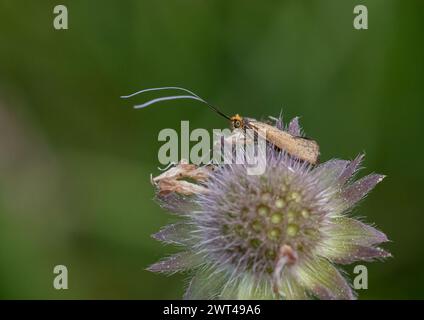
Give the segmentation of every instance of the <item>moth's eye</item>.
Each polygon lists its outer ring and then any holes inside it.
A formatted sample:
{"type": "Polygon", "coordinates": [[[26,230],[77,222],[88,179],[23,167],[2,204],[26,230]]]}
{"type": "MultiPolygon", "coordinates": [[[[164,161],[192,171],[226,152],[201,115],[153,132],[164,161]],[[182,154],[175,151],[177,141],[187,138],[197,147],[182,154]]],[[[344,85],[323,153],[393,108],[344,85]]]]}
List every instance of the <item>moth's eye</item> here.
{"type": "Polygon", "coordinates": [[[236,128],[240,128],[241,124],[242,123],[238,120],[237,119],[234,123],[234,127],[236,128]]]}

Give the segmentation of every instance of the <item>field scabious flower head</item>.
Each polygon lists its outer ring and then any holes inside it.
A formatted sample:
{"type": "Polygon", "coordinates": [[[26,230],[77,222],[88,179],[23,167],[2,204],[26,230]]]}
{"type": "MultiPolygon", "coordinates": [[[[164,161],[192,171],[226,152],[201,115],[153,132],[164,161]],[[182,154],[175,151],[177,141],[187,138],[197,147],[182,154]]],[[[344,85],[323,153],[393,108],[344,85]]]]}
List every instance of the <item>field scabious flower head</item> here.
{"type": "MultiPolygon", "coordinates": [[[[244,164],[229,164],[211,167],[197,167],[183,162],[153,180],[157,190],[156,198],[161,206],[181,216],[181,222],[167,226],[152,236],[158,240],[183,247],[183,251],[158,262],[149,267],[150,271],[172,274],[176,272],[187,271],[192,276],[184,296],[188,299],[354,299],[356,295],[336,265],[362,261],[370,261],[390,256],[390,254],[377,246],[388,240],[384,233],[350,216],[353,207],[371,191],[385,176],[372,174],[355,181],[353,177],[361,165],[363,154],[351,161],[333,159],[316,166],[298,160],[280,150],[268,145],[266,169],[262,175],[248,175],[244,164]]],[[[296,117],[285,129],[293,135],[300,135],[300,128],[296,117]]],[[[278,119],[276,126],[282,128],[282,120],[278,119]]]]}

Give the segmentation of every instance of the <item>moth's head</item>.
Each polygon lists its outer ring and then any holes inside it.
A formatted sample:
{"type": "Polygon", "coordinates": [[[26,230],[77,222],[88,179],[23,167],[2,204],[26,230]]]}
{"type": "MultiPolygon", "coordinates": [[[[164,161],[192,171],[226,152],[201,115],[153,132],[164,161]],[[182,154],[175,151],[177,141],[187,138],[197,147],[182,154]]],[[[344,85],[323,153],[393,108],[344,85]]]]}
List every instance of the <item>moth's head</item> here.
{"type": "Polygon", "coordinates": [[[230,118],[231,122],[231,125],[232,129],[242,129],[244,126],[244,121],[242,117],[240,115],[236,114],[230,118]]]}

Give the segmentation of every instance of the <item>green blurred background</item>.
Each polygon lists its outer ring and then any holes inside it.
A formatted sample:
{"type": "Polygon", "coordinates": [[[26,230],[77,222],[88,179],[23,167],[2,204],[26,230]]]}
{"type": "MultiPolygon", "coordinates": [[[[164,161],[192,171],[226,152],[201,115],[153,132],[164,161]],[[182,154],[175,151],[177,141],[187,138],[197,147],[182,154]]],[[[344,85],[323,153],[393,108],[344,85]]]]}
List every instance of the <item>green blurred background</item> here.
{"type": "MultiPolygon", "coordinates": [[[[361,299],[424,298],[423,172],[422,168],[423,148],[424,2],[411,0],[233,1],[226,0],[98,1],[91,0],[57,1],[0,0],[0,298],[13,298],[105,298],[134,299],[181,298],[186,277],[156,275],[143,270],[150,264],[175,249],[156,243],[149,235],[176,218],[163,211],[152,201],[153,191],[149,181],[150,173],[157,174],[158,132],[164,127],[179,128],[181,120],[190,120],[191,128],[223,128],[229,124],[194,101],[175,101],[141,110],[132,109],[132,105],[146,100],[147,96],[122,101],[118,96],[149,87],[175,85],[190,88],[231,114],[237,113],[258,118],[278,114],[283,107],[285,118],[300,115],[306,133],[320,142],[323,161],[334,157],[351,159],[364,150],[367,155],[363,174],[375,171],[389,175],[355,211],[387,233],[391,240],[386,246],[394,255],[394,259],[369,264],[369,289],[358,292],[361,299]],[[69,11],[69,31],[53,30],[53,6],[66,4],[69,11]],[[353,7],[358,4],[368,5],[369,29],[361,32],[353,28],[353,7]],[[65,264],[69,271],[69,290],[53,290],[53,266],[65,264]]],[[[352,276],[353,265],[345,268],[352,276]]]]}

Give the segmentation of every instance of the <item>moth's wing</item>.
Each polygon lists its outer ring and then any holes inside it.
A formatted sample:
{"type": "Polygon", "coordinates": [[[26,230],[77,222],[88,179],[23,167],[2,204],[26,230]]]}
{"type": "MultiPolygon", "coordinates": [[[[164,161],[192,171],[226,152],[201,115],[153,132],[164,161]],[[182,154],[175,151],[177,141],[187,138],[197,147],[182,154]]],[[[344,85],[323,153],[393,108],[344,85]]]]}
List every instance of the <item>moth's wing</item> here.
{"type": "Polygon", "coordinates": [[[310,139],[306,139],[302,137],[294,136],[285,131],[279,129],[273,126],[261,122],[251,121],[250,124],[251,127],[259,132],[262,130],[266,130],[266,139],[277,147],[302,160],[307,161],[313,164],[317,163],[319,155],[319,147],[318,143],[314,140],[310,139]]]}

